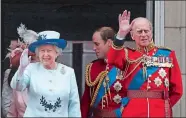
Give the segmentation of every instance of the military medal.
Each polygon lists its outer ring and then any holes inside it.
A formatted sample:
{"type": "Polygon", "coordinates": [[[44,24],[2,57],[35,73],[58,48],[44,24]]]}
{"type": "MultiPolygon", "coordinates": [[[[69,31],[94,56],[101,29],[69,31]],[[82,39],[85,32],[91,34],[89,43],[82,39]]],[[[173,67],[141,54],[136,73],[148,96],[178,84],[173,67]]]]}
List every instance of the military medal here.
{"type": "Polygon", "coordinates": [[[166,72],[163,68],[161,68],[158,73],[159,73],[159,74],[162,78],[166,77],[167,73],[166,72]]]}
{"type": "Polygon", "coordinates": [[[154,80],[155,85],[158,87],[162,84],[162,82],[160,78],[158,77],[157,76],[154,80]]]}
{"type": "Polygon", "coordinates": [[[120,95],[118,94],[116,95],[115,95],[113,99],[115,103],[119,104],[120,103],[122,99],[120,95]]]}
{"type": "Polygon", "coordinates": [[[118,80],[122,80],[123,79],[123,75],[119,74],[121,75],[117,75],[116,78],[118,80]]]}
{"type": "Polygon", "coordinates": [[[169,67],[169,68],[173,66],[172,62],[170,58],[170,57],[163,56],[159,56],[157,57],[151,57],[151,58],[150,62],[151,60],[150,64],[147,64],[147,66],[151,66],[164,67],[169,67]]]}
{"type": "Polygon", "coordinates": [[[114,85],[114,89],[118,92],[122,89],[122,86],[120,82],[118,80],[114,85]]]}
{"type": "Polygon", "coordinates": [[[117,69],[117,74],[116,79],[118,80],[122,80],[123,78],[123,71],[122,71],[119,69],[117,69]]]}

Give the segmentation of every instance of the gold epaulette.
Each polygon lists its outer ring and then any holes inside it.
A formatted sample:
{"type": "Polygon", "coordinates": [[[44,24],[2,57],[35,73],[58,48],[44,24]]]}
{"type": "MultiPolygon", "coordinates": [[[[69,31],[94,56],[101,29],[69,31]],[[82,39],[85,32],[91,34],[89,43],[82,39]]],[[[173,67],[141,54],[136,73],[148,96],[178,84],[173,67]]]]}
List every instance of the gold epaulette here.
{"type": "Polygon", "coordinates": [[[161,46],[157,46],[157,48],[161,49],[165,49],[171,51],[171,49],[167,47],[161,46]]]}
{"type": "Polygon", "coordinates": [[[124,47],[130,50],[135,51],[137,49],[129,47],[127,46],[128,47],[124,47]]]}

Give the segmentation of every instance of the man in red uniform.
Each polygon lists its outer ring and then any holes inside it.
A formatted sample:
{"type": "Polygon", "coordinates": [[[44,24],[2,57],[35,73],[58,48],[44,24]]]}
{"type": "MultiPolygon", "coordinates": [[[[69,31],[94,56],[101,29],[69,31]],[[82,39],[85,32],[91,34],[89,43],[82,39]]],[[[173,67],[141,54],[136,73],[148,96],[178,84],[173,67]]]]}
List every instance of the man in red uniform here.
{"type": "Polygon", "coordinates": [[[112,39],[113,41],[115,33],[112,28],[108,27],[102,27],[94,32],[92,39],[93,39],[94,47],[94,51],[95,51],[98,58],[98,59],[93,61],[87,65],[86,70],[86,77],[85,90],[81,100],[81,106],[82,118],[93,117],[99,118],[100,117],[121,117],[121,113],[120,108],[121,104],[121,100],[124,95],[121,79],[122,72],[116,68],[111,65],[108,65],[106,60],[107,58],[107,53],[112,44],[112,39]]]}
{"type": "Polygon", "coordinates": [[[123,105],[122,117],[172,117],[172,108],[178,101],[181,97],[183,92],[181,74],[179,66],[176,58],[175,51],[162,47],[158,47],[153,44],[152,33],[152,25],[148,19],[141,17],[139,17],[133,20],[131,24],[129,24],[130,18],[130,13],[125,10],[122,15],[119,15],[119,30],[113,42],[113,44],[108,53],[108,64],[112,64],[124,71],[123,87],[127,93],[125,97],[129,99],[128,103],[123,105]],[[131,49],[123,46],[125,37],[130,31],[132,39],[136,41],[136,49],[131,49]]]}

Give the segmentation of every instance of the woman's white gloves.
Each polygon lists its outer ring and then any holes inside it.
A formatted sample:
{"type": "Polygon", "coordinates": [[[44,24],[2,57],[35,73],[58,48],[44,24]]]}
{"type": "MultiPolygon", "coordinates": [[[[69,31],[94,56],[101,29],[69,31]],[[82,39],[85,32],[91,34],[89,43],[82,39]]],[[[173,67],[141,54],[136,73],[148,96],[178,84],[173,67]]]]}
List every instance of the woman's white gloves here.
{"type": "Polygon", "coordinates": [[[28,57],[28,49],[25,49],[22,53],[20,59],[20,64],[18,70],[19,74],[18,72],[19,77],[20,75],[21,77],[25,69],[29,64],[31,61],[31,56],[28,57]]]}

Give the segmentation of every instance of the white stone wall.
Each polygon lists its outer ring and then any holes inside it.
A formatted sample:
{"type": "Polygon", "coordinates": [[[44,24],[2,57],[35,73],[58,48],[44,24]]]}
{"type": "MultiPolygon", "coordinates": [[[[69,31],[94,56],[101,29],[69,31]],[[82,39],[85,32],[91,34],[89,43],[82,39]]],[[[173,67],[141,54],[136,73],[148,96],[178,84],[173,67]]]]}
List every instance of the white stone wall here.
{"type": "Polygon", "coordinates": [[[165,46],[166,46],[176,51],[177,59],[178,59],[181,70],[183,80],[184,92],[184,93],[181,100],[174,106],[173,111],[173,115],[176,117],[185,117],[186,115],[186,97],[185,93],[186,89],[186,79],[186,56],[186,14],[186,1],[165,1],[165,8],[164,6],[165,14],[165,23],[164,21],[165,27],[165,46]]]}

